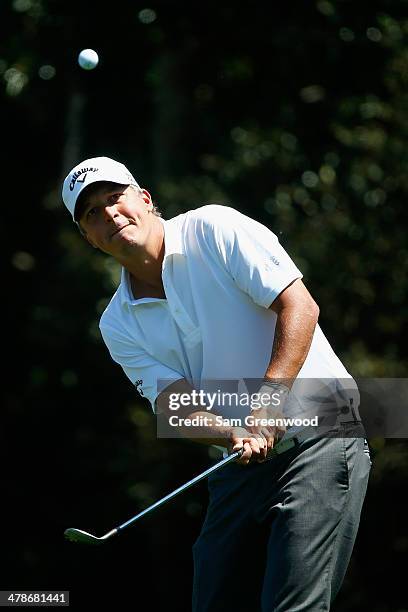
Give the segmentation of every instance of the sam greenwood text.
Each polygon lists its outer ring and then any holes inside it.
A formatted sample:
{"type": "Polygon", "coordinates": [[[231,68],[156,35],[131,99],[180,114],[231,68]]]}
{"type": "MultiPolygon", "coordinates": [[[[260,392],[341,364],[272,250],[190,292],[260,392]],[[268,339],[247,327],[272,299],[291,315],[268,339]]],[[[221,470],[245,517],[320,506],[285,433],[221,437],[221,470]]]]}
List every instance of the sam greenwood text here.
{"type": "MultiPolygon", "coordinates": [[[[244,419],[240,418],[228,418],[217,415],[215,417],[215,425],[220,426],[240,427],[247,426],[268,426],[273,427],[280,426],[284,426],[288,428],[293,426],[314,427],[318,427],[318,415],[311,418],[258,418],[253,415],[247,415],[244,419]]],[[[169,418],[169,424],[174,427],[207,427],[214,423],[213,418],[202,415],[198,415],[194,417],[185,418],[174,415],[169,418]]]]}

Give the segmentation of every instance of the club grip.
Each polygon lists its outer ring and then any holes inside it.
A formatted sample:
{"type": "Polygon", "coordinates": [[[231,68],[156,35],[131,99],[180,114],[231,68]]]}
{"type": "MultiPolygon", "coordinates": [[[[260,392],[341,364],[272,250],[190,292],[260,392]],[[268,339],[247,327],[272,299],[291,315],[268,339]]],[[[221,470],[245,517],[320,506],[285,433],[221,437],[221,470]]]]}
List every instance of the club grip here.
{"type": "Polygon", "coordinates": [[[241,447],[243,448],[237,450],[230,454],[228,458],[232,460],[241,457],[244,451],[244,447],[241,447]]]}

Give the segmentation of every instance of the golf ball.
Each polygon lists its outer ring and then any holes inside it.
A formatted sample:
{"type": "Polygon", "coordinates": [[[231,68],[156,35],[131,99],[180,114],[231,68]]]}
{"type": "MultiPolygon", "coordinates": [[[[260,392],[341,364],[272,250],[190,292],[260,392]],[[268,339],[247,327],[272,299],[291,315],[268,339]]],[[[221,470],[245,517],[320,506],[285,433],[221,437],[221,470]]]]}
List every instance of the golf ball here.
{"type": "Polygon", "coordinates": [[[86,70],[90,70],[94,69],[97,65],[99,61],[98,54],[92,49],[84,49],[79,53],[78,60],[80,67],[86,70]]]}

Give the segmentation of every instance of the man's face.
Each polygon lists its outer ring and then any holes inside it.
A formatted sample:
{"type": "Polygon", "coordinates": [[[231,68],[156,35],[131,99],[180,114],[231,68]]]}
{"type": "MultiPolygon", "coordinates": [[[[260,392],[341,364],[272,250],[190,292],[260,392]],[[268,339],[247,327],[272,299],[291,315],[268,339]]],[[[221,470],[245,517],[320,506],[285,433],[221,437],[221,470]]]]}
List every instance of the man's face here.
{"type": "Polygon", "coordinates": [[[129,255],[134,247],[143,247],[146,243],[151,231],[154,218],[153,207],[150,195],[145,189],[140,191],[132,186],[101,182],[101,184],[92,189],[89,196],[84,194],[85,198],[79,220],[80,227],[90,243],[104,252],[116,257],[125,257],[129,255]]]}

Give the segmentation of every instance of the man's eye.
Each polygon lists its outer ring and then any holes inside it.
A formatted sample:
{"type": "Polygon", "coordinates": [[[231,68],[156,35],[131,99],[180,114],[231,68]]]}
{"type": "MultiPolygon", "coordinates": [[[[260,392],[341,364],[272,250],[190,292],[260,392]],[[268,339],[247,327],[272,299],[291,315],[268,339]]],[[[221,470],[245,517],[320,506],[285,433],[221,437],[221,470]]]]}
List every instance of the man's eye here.
{"type": "Polygon", "coordinates": [[[88,217],[86,218],[89,218],[95,215],[96,213],[96,208],[94,208],[96,207],[92,208],[88,211],[86,216],[88,217]]]}

